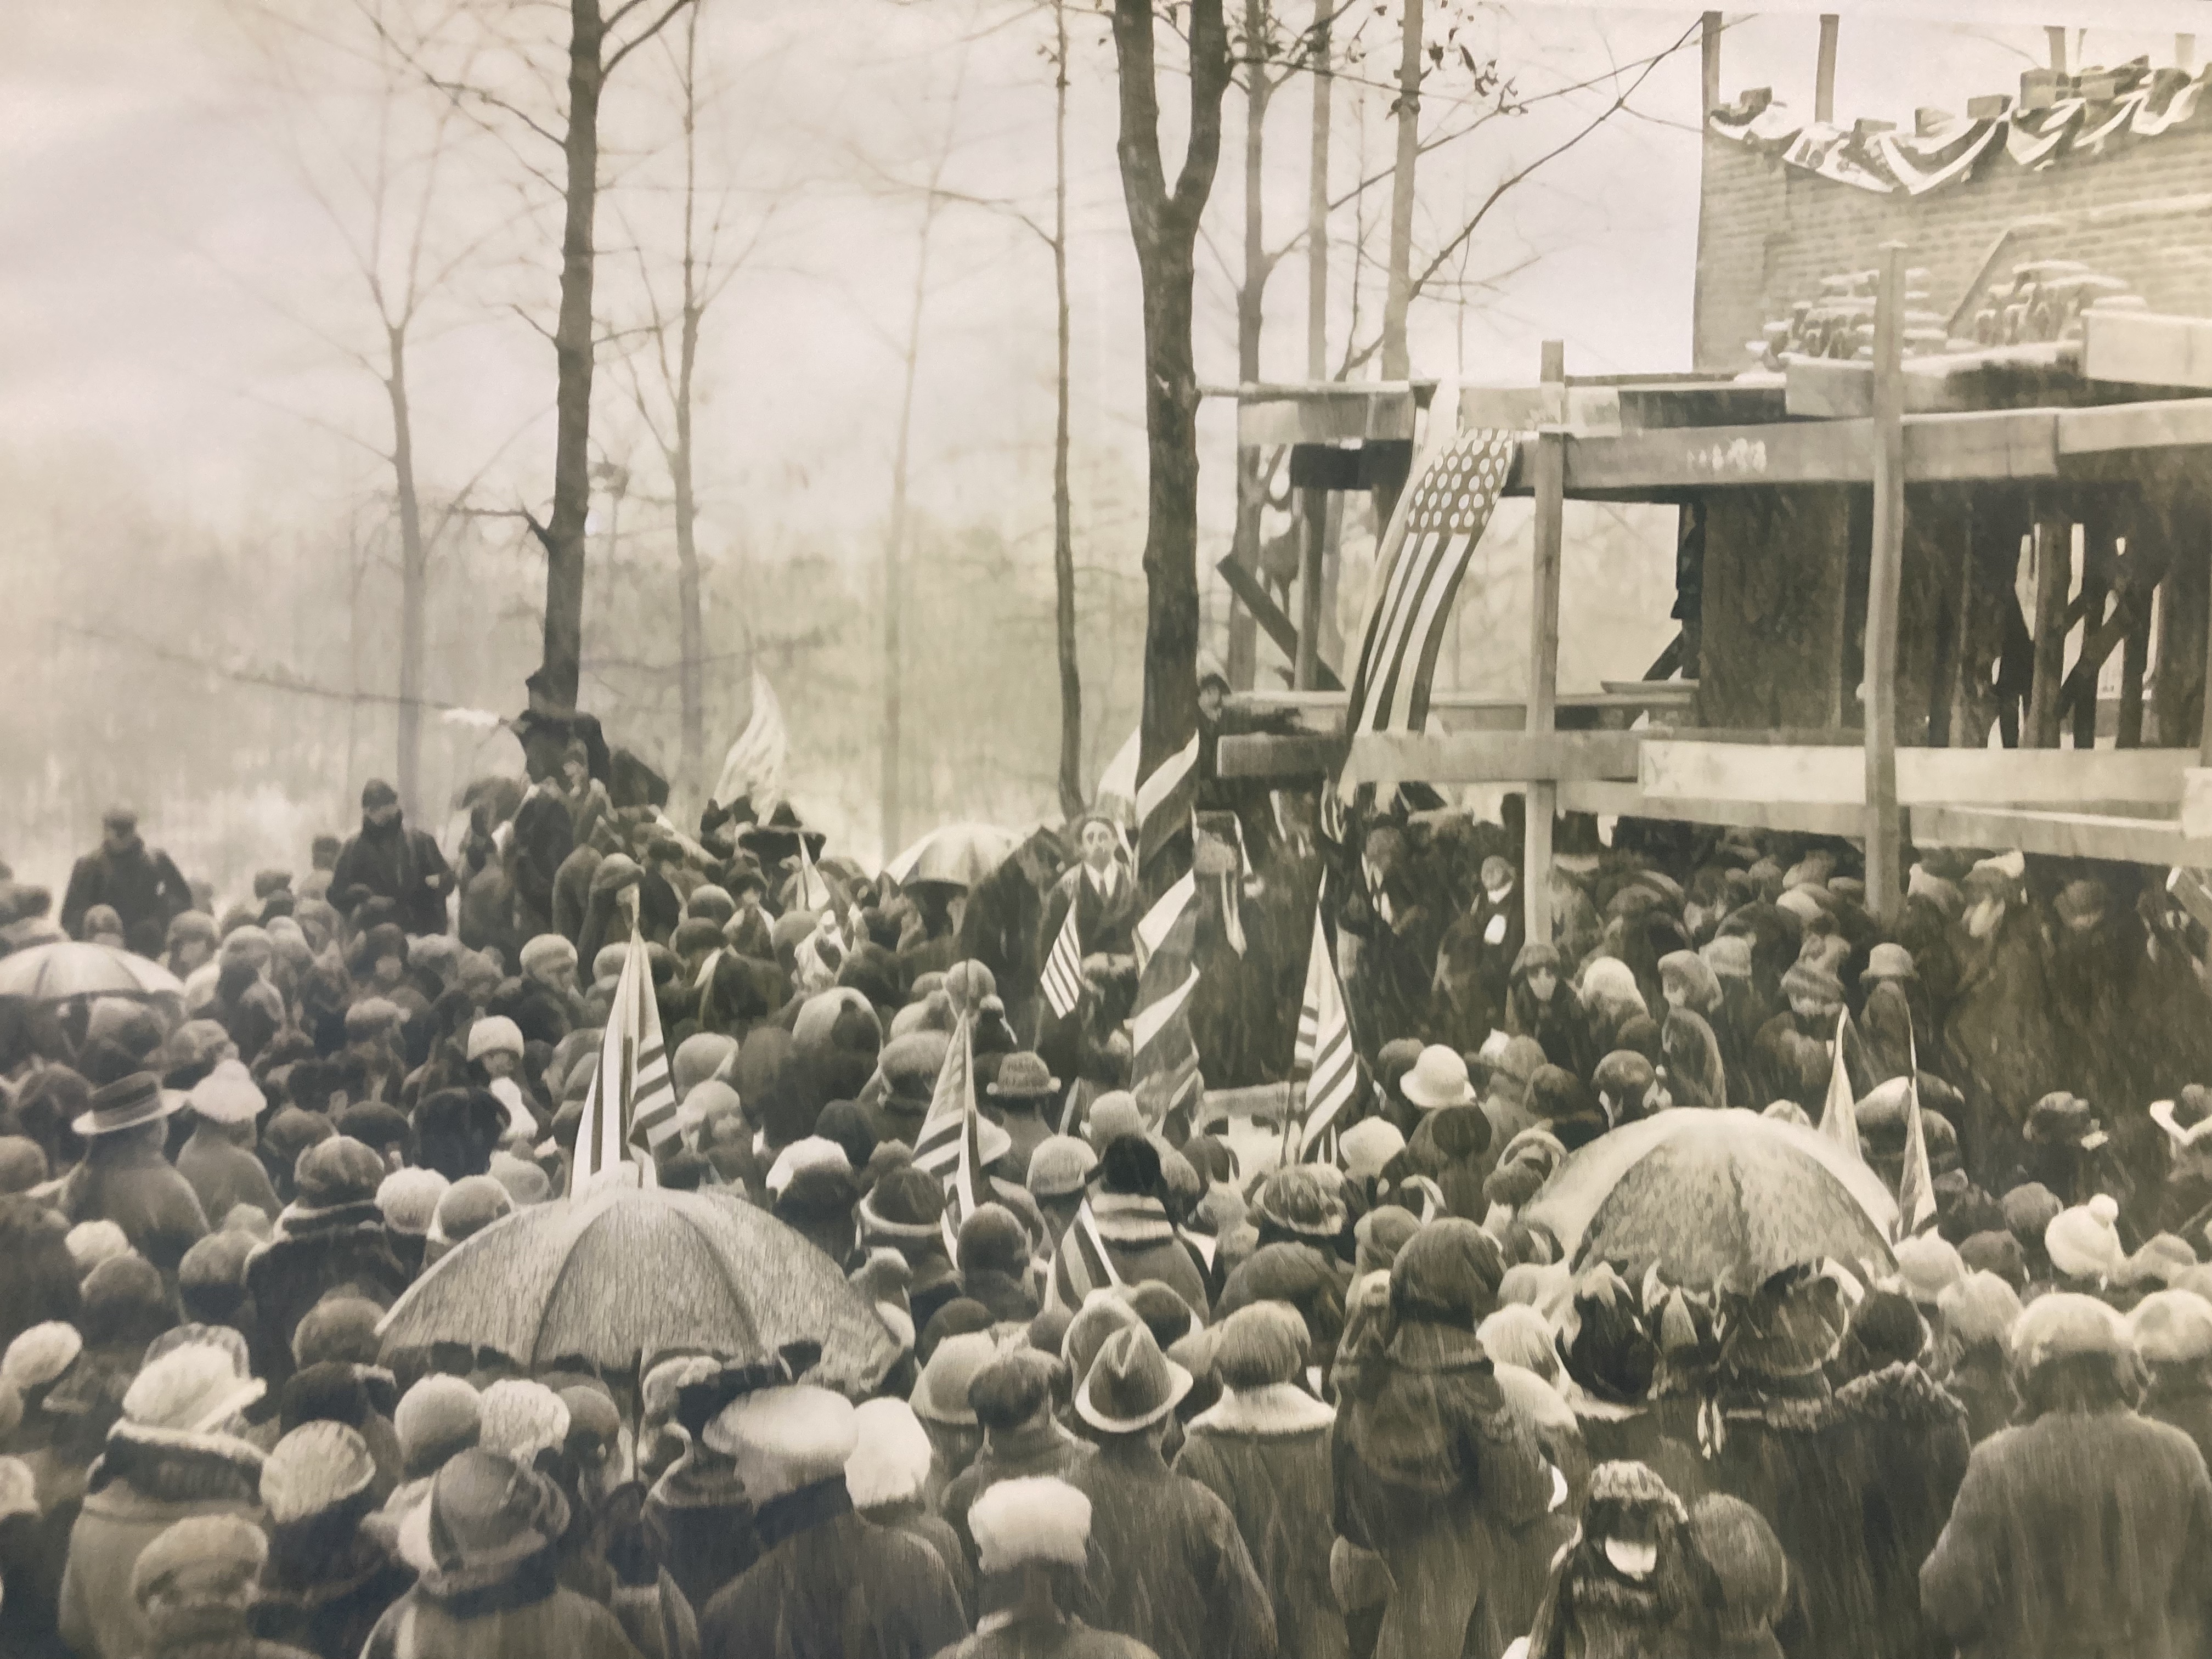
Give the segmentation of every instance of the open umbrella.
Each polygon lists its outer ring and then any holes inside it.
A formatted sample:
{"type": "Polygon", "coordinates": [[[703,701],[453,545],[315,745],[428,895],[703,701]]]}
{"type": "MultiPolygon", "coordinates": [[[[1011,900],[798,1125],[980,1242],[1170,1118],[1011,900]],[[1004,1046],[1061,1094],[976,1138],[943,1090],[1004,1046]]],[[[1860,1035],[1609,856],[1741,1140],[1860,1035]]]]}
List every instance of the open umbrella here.
{"type": "Polygon", "coordinates": [[[926,834],[886,865],[885,873],[902,885],[916,881],[937,882],[972,889],[1014,852],[1024,838],[1020,833],[992,824],[966,822],[941,826],[926,834]]]}
{"type": "Polygon", "coordinates": [[[1634,1282],[1656,1261],[1666,1283],[1702,1291],[1727,1280],[1753,1284],[1794,1264],[1832,1257],[1874,1274],[1894,1270],[1887,1240],[1896,1220],[1896,1202],[1874,1172],[1816,1133],[1747,1110],[1670,1110],[1600,1137],[1571,1157],[1528,1207],[1528,1218],[1548,1228],[1577,1269],[1596,1261],[1610,1261],[1634,1282]]]}
{"type": "Polygon", "coordinates": [[[379,1327],[386,1352],[448,1341],[494,1349],[529,1367],[579,1356],[606,1369],[624,1370],[672,1349],[705,1349],[740,1363],[767,1363],[791,1342],[814,1341],[823,1348],[814,1379],[846,1391],[872,1389],[896,1359],[898,1351],[870,1305],[822,1251],[768,1212],[717,1194],[638,1188],[607,1180],[581,1195],[526,1207],[471,1237],[432,1267],[397,1303],[379,1327]]]}
{"type": "Polygon", "coordinates": [[[183,982],[159,963],[129,951],[89,942],[62,941],[17,951],[0,959],[0,995],[21,996],[37,1002],[50,1003],[96,995],[146,996],[165,994],[183,997],[183,982]]]}

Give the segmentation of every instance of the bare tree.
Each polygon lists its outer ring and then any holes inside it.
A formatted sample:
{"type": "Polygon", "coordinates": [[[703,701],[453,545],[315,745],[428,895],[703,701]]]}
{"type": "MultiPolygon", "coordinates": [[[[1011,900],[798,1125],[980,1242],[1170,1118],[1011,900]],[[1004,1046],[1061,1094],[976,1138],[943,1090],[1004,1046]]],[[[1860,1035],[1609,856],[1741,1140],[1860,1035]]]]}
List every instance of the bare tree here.
{"type": "Polygon", "coordinates": [[[1112,21],[1119,84],[1118,160],[1142,286],[1148,459],[1147,524],[1143,558],[1147,589],[1145,696],[1140,730],[1141,769],[1147,774],[1183,744],[1197,720],[1196,657],[1200,627],[1197,557],[1199,456],[1195,418],[1199,399],[1192,332],[1196,235],[1220,158],[1222,102],[1231,75],[1222,0],[1190,0],[1188,13],[1189,114],[1184,159],[1172,188],[1168,183],[1160,149],[1158,76],[1152,0],[1115,0],[1112,21]]]}
{"type": "Polygon", "coordinates": [[[1066,0],[1053,0],[1054,90],[1054,204],[1051,245],[1055,283],[1056,336],[1055,420],[1053,479],[1056,656],[1060,685],[1060,739],[1056,784],[1064,817],[1073,820],[1085,805],[1081,760],[1083,728],[1081,684],[1078,653],[1073,513],[1069,474],[1072,333],[1068,268],[1067,108],[1070,82],[1066,0]]]}

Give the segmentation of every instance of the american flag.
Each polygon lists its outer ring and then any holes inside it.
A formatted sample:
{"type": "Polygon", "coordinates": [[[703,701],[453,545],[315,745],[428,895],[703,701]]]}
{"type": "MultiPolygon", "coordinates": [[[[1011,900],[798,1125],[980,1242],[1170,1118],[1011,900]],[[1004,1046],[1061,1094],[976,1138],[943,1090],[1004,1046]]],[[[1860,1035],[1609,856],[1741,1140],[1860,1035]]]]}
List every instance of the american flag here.
{"type": "Polygon", "coordinates": [[[1305,1080],[1305,1115],[1298,1143],[1300,1158],[1310,1156],[1326,1131],[1358,1101],[1364,1090],[1360,1063],[1353,1043],[1343,995],[1323,923],[1325,896],[1316,902],[1314,934],[1294,1048],[1293,1076],[1305,1080]]]}
{"type": "Polygon", "coordinates": [[[569,1179],[569,1196],[579,1196],[591,1182],[628,1161],[637,1164],[642,1184],[654,1183],[654,1158],[679,1135],[678,1105],[668,1066],[648,957],[633,914],[631,931],[579,1127],[569,1179]]]}
{"type": "Polygon", "coordinates": [[[1079,1006],[1083,985],[1079,921],[1081,882],[1088,878],[1077,874],[1078,887],[1071,892],[1066,916],[1047,959],[1042,976],[1042,988],[1047,1003],[1056,1019],[1066,1019],[1079,1006]]]}
{"type": "Polygon", "coordinates": [[[1093,1290],[1119,1288],[1123,1283],[1115,1271],[1087,1195],[1081,1201],[1055,1252],[1051,1276],[1054,1296],[1059,1305],[1072,1312],[1080,1310],[1093,1290]]]}
{"type": "Polygon", "coordinates": [[[947,1201],[941,1218],[949,1252],[957,1259],[957,1233],[966,1219],[992,1197],[980,1150],[980,1130],[974,1085],[972,1018],[964,1011],[960,1015],[940,1069],[929,1108],[918,1134],[912,1161],[915,1167],[939,1176],[945,1189],[947,1201]]]}
{"type": "Polygon", "coordinates": [[[1191,851],[1188,836],[1196,794],[1199,738],[1194,727],[1186,740],[1171,747],[1172,739],[1157,742],[1148,729],[1141,738],[1139,780],[1137,793],[1138,844],[1137,871],[1143,892],[1159,893],[1187,871],[1191,851]]]}
{"type": "Polygon", "coordinates": [[[745,727],[727,751],[720,775],[710,797],[716,805],[726,806],[741,797],[750,797],[757,811],[764,816],[781,799],[788,745],[787,732],[777,698],[766,678],[757,667],[752,673],[750,714],[745,727]]]}
{"type": "Polygon", "coordinates": [[[1142,919],[1136,930],[1141,969],[1132,1022],[1132,1091],[1151,1124],[1160,1124],[1169,1112],[1194,1096],[1200,1084],[1197,1052],[1188,1021],[1188,1003],[1200,978],[1195,960],[1195,937],[1198,917],[1194,878],[1188,870],[1142,919]]]}
{"type": "Polygon", "coordinates": [[[1863,1159],[1863,1152],[1856,1117],[1856,1101],[1845,1058],[1850,1029],[1847,1008],[1838,1014],[1831,1077],[1818,1132],[1836,1143],[1855,1158],[1863,1159]]]}
{"type": "Polygon", "coordinates": [[[1917,1037],[1909,1036],[1911,1075],[1908,1085],[1906,1147],[1899,1193],[1899,1235],[1900,1238],[1915,1234],[1936,1216],[1937,1207],[1925,1141],[1917,1060],[1917,1037]]]}

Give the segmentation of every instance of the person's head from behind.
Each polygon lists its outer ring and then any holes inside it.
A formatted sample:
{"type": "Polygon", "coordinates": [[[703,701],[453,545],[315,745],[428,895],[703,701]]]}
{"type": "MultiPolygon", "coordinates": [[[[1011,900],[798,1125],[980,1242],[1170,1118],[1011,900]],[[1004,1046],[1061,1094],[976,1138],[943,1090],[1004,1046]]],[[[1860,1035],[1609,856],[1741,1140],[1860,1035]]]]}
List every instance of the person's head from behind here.
{"type": "Polygon", "coordinates": [[[157,1645],[164,1651],[182,1640],[206,1642],[227,1634],[243,1635],[269,1548],[261,1529],[236,1515],[191,1516],[171,1525],[142,1551],[131,1571],[130,1589],[157,1645]]]}
{"type": "Polygon", "coordinates": [[[2095,1297],[2056,1291],[2029,1304],[2011,1333],[2012,1378],[2024,1422],[2054,1413],[2100,1414],[2131,1408],[2142,1397],[2147,1380],[2142,1361],[2126,1323],[2116,1311],[2095,1297]]]}

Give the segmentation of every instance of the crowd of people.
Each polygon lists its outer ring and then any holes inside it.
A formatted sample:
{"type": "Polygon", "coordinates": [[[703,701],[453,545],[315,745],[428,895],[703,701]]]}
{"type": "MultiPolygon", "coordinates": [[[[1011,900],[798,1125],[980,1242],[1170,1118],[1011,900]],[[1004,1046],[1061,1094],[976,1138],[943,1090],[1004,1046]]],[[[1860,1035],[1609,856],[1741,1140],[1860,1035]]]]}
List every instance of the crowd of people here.
{"type": "Polygon", "coordinates": [[[1530,941],[1512,836],[1457,811],[1395,815],[1337,853],[1316,836],[1311,801],[1211,798],[1197,833],[1192,1036],[1208,1085],[1270,1084],[1288,1073],[1316,894],[1335,892],[1333,937],[1370,1075],[1358,1103],[1304,1147],[1218,1116],[1218,1092],[1155,1119],[1131,1074],[1139,882],[1112,818],[1035,834],[975,884],[870,878],[785,809],[719,808],[687,834],[653,805],[613,799],[580,744],[523,787],[485,788],[451,860],[372,783],[358,832],[220,908],[114,811],[61,908],[28,884],[0,886],[0,951],[83,939],[162,961],[183,992],[0,1003],[0,1656],[869,1659],[1062,1655],[1093,1659],[1649,1659],[2202,1655],[2212,1642],[2212,1036],[2198,930],[2159,885],[2110,870],[1927,853],[1895,927],[1877,925],[1844,847],[1667,825],[1565,826],[1549,881],[1555,937],[1530,941]],[[634,919],[649,964],[683,1127],[653,1163],[655,1183],[765,1209],[849,1276],[899,1354],[864,1399],[822,1387],[793,1357],[678,1351],[611,1371],[454,1344],[393,1351],[379,1324],[422,1273],[509,1214],[562,1199],[634,919]],[[1580,1151],[1661,1113],[1741,1110],[1815,1126],[1843,1079],[1865,1162],[1894,1191],[1918,1123],[1936,1214],[1874,1267],[1811,1255],[1778,1272],[1698,1284],[1563,1251],[1538,1200],[1580,1151]],[[946,1183],[912,1160],[957,1030],[971,1046],[990,1198],[948,1225],[946,1183]],[[1071,911],[1084,954],[1077,1006],[1056,1016],[1039,982],[1071,911]]]}

